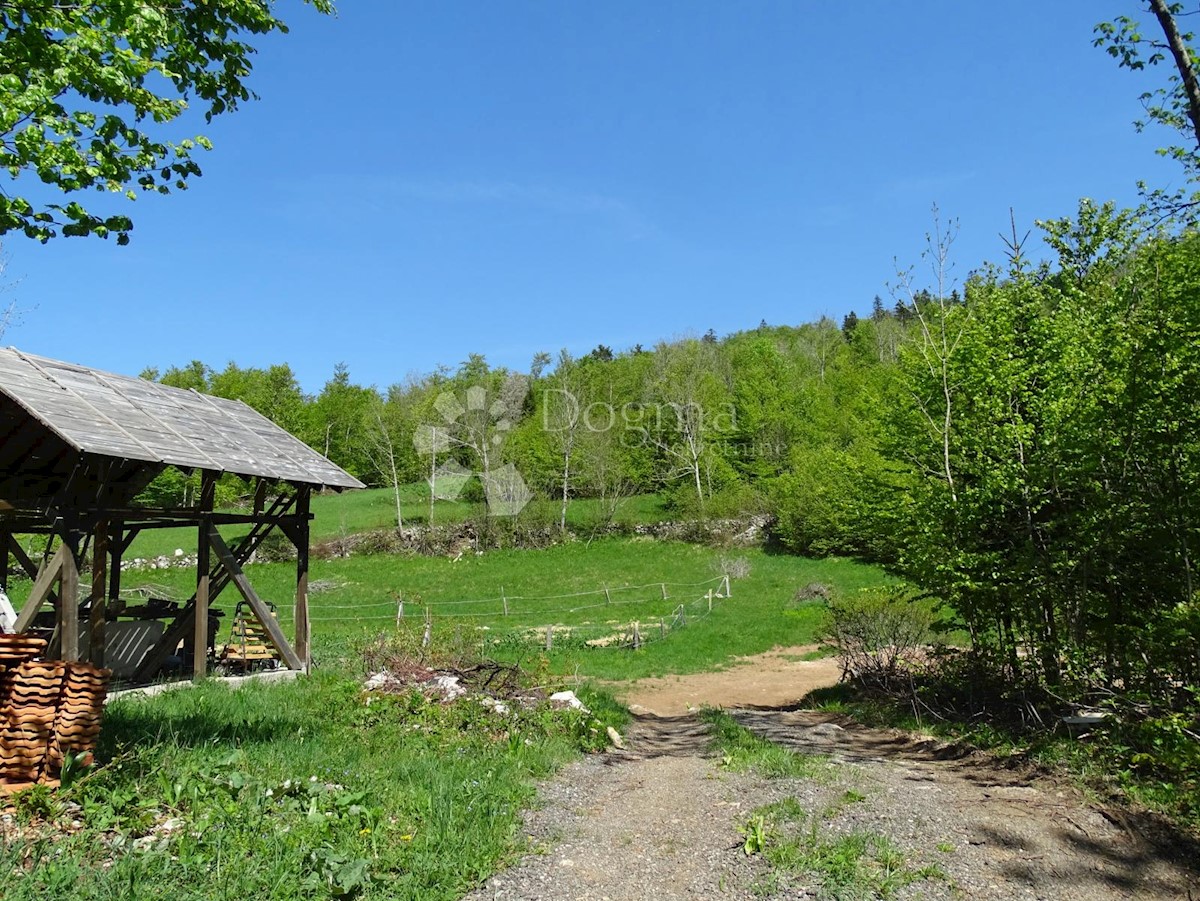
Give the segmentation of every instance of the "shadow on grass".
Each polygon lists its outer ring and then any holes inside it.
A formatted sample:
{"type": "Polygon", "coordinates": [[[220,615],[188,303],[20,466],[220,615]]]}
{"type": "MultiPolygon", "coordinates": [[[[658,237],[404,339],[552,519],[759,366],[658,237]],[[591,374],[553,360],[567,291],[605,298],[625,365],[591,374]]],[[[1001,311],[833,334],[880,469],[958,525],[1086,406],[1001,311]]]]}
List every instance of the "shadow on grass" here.
{"type": "Polygon", "coordinates": [[[177,691],[149,698],[118,699],[107,708],[97,751],[100,760],[110,760],[123,749],[140,746],[167,745],[183,749],[218,746],[229,748],[266,745],[314,732],[314,723],[329,723],[337,717],[337,703],[323,712],[312,709],[310,693],[303,684],[259,687],[252,691],[211,684],[177,691]]]}
{"type": "Polygon", "coordinates": [[[100,760],[109,760],[123,748],[139,745],[168,744],[182,748],[192,748],[210,745],[241,747],[273,743],[287,736],[294,736],[311,727],[311,719],[300,715],[279,714],[266,718],[241,716],[235,711],[208,710],[190,711],[161,711],[146,705],[123,705],[107,713],[97,750],[100,760]]]}

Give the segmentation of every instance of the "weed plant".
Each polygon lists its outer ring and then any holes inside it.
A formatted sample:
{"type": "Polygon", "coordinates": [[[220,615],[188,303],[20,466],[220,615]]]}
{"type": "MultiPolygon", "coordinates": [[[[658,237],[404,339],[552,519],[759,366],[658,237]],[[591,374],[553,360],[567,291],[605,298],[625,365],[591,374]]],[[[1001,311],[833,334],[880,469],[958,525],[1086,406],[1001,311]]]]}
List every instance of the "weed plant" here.
{"type": "Polygon", "coordinates": [[[79,901],[121,898],[422,899],[456,898],[522,849],[518,812],[531,801],[534,784],[580,751],[601,748],[615,703],[594,692],[582,692],[597,713],[516,707],[501,715],[470,699],[446,706],[418,694],[367,695],[350,668],[328,666],[307,679],[232,690],[216,682],[147,699],[118,699],[110,705],[95,768],[59,793],[36,788],[14,798],[23,833],[1,846],[0,896],[9,901],[34,901],[63,895],[79,901]]]}

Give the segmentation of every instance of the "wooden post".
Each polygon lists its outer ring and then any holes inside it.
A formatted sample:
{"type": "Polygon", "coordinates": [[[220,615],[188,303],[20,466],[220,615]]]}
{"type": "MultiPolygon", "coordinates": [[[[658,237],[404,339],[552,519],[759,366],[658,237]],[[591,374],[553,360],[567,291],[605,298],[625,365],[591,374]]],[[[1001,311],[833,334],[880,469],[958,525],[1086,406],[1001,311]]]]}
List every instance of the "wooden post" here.
{"type": "Polygon", "coordinates": [[[422,642],[422,647],[427,648],[431,642],[432,624],[432,620],[431,613],[428,607],[426,607],[425,614],[425,624],[422,642]]]}
{"type": "Polygon", "coordinates": [[[0,591],[7,593],[9,585],[9,576],[11,533],[5,529],[0,531],[0,591]]]}
{"type": "Polygon", "coordinates": [[[707,593],[707,608],[708,612],[712,612],[713,592],[710,588],[707,593]]]}
{"type": "Polygon", "coordinates": [[[310,516],[311,486],[302,485],[297,488],[296,508],[297,526],[296,544],[297,556],[297,570],[294,615],[296,655],[302,662],[305,673],[311,670],[311,625],[308,606],[308,591],[310,560],[310,516]]]}
{"type": "Polygon", "coordinates": [[[105,662],[106,627],[107,617],[107,569],[109,553],[109,524],[105,521],[101,521],[95,525],[92,553],[92,578],[89,620],[90,630],[89,652],[88,657],[93,664],[103,667],[105,662]]]}
{"type": "Polygon", "coordinates": [[[638,621],[634,621],[632,628],[632,646],[634,650],[640,649],[641,641],[638,621]]]}
{"type": "Polygon", "coordinates": [[[399,629],[402,623],[404,616],[404,602],[402,592],[398,592],[396,596],[398,604],[396,622],[396,627],[399,629]]]}
{"type": "Polygon", "coordinates": [[[193,627],[192,651],[194,680],[201,680],[207,676],[207,658],[211,568],[211,549],[210,534],[213,530],[211,514],[215,505],[215,473],[205,470],[202,474],[200,501],[199,505],[201,512],[197,534],[197,581],[193,627]]]}
{"type": "Polygon", "coordinates": [[[545,650],[548,651],[552,650],[553,644],[553,625],[547,625],[545,635],[545,650]]]}
{"type": "Polygon", "coordinates": [[[662,599],[667,600],[669,596],[668,595],[665,583],[661,583],[661,589],[662,599]]]}
{"type": "Polygon", "coordinates": [[[121,588],[121,566],[125,548],[122,522],[116,521],[110,525],[109,549],[110,553],[108,580],[108,595],[107,610],[111,615],[116,616],[124,612],[125,606],[120,594],[121,588]]]}
{"type": "Polygon", "coordinates": [[[678,616],[681,626],[686,626],[686,614],[685,610],[684,605],[680,604],[678,608],[678,616]]]}
{"type": "Polygon", "coordinates": [[[59,624],[61,640],[61,659],[67,661],[78,661],[80,657],[79,640],[80,636],[79,623],[79,579],[78,556],[79,539],[76,533],[70,533],[64,536],[61,575],[59,611],[59,624]]]}
{"type": "Polygon", "coordinates": [[[503,611],[503,615],[507,616],[509,612],[507,599],[502,585],[500,591],[501,589],[503,611]]]}
{"type": "Polygon", "coordinates": [[[606,605],[610,604],[611,600],[609,588],[606,586],[604,586],[605,601],[606,605]]]}
{"type": "Polygon", "coordinates": [[[727,573],[724,577],[724,598],[730,598],[731,596],[730,578],[727,573]]]}
{"type": "Polygon", "coordinates": [[[207,674],[207,628],[210,598],[210,575],[211,571],[210,546],[208,539],[208,530],[211,526],[205,517],[198,529],[197,578],[193,650],[193,680],[202,680],[207,674]]]}

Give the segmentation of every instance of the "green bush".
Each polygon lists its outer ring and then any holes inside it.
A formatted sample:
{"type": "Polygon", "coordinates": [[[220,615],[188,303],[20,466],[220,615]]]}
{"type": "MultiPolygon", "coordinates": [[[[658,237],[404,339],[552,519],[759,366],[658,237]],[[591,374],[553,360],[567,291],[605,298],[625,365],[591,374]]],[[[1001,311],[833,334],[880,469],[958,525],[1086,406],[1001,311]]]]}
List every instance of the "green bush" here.
{"type": "Polygon", "coordinates": [[[891,586],[879,589],[867,589],[852,595],[829,599],[824,639],[835,647],[843,669],[843,677],[886,688],[907,675],[924,660],[934,637],[935,614],[929,600],[904,587],[891,586]]]}

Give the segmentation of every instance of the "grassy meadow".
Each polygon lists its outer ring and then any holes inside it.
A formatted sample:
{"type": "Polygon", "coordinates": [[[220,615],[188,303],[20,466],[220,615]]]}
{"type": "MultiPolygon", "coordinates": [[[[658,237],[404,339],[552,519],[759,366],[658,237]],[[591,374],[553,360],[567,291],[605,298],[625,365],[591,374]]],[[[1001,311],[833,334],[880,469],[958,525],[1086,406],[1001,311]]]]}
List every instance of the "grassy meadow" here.
{"type": "MultiPolygon", "coordinates": [[[[0,871],[0,898],[32,901],[69,892],[74,899],[169,898],[233,898],[454,899],[527,847],[518,825],[537,783],[573,756],[603,746],[606,726],[623,727],[626,712],[587,680],[618,680],[719,668],[738,656],[815,640],[823,606],[795,600],[798,589],[817,581],[842,594],[888,581],[879,569],[843,559],[809,560],[752,549],[729,551],[639,537],[572,541],[543,550],[504,550],[453,558],[379,554],[311,561],[314,674],[309,678],[232,690],[217,681],[148,699],[119,698],[109,706],[95,768],[70,778],[58,793],[36,788],[14,797],[14,824],[0,833],[0,855],[16,864],[0,871]],[[362,690],[367,648],[382,646],[439,660],[461,660],[464,647],[521,667],[531,685],[578,690],[593,713],[517,708],[501,716],[474,701],[442,706],[418,695],[369,695],[362,690]],[[648,642],[639,649],[587,646],[583,636],[612,634],[636,619],[648,642]],[[706,595],[732,569],[731,597],[717,598],[708,613],[706,595]],[[418,652],[426,610],[432,619],[432,647],[418,652]],[[551,651],[541,641],[547,624],[571,628],[556,630],[551,651]],[[680,603],[690,611],[686,626],[670,619],[680,603]],[[396,625],[398,596],[405,598],[405,619],[396,625]],[[672,626],[660,639],[660,617],[672,626]]],[[[317,499],[316,536],[387,525],[387,492],[360,492],[317,499]]],[[[252,565],[246,572],[262,597],[277,604],[284,629],[290,632],[295,565],[282,562],[252,565]]],[[[186,600],[196,575],[184,568],[126,572],[123,585],[186,600]]],[[[161,532],[150,536],[164,554],[189,544],[161,532]]],[[[629,505],[629,516],[654,518],[656,498],[629,505]]],[[[239,596],[229,587],[216,606],[230,614],[239,596]]],[[[19,605],[30,585],[17,581],[12,594],[19,605]]],[[[572,516],[584,521],[592,512],[573,505],[572,516]]],[[[217,642],[229,633],[227,615],[217,642]]]]}
{"type": "MultiPolygon", "coordinates": [[[[405,617],[399,632],[423,631],[423,610],[431,611],[434,635],[479,643],[486,652],[503,659],[526,659],[545,655],[553,672],[611,680],[706,670],[725,664],[730,658],[814,640],[821,623],[822,605],[793,601],[797,590],[815,581],[849,593],[888,581],[882,570],[844,559],[812,560],[754,550],[722,551],[690,544],[631,538],[610,538],[590,543],[574,542],[540,550],[501,550],[455,560],[442,557],[368,555],[312,562],[310,607],[314,657],[318,665],[375,635],[396,632],[397,596],[405,598],[405,617]],[[636,619],[647,642],[642,649],[591,647],[556,631],[553,648],[545,653],[541,636],[546,626],[573,626],[576,637],[608,636],[636,619]],[[730,580],[732,597],[714,599],[711,615],[703,601],[708,590],[719,590],[722,567],[743,560],[749,574],[730,580]],[[688,608],[689,624],[658,641],[660,617],[669,620],[680,603],[688,608]],[[664,582],[669,599],[661,599],[664,582]]],[[[295,565],[287,562],[249,566],[248,575],[262,597],[276,603],[285,632],[290,628],[295,565]]],[[[148,582],[183,600],[193,591],[194,575],[189,568],[126,574],[127,588],[148,582]]],[[[228,587],[216,606],[230,613],[239,596],[228,587]]]]}
{"type": "MultiPolygon", "coordinates": [[[[395,497],[391,489],[383,488],[314,495],[311,503],[313,543],[371,530],[396,527],[395,497]]],[[[148,530],[137,536],[126,554],[127,559],[169,556],[178,548],[189,554],[195,553],[196,537],[193,528],[148,530]]],[[[655,493],[626,498],[619,506],[613,518],[613,522],[629,524],[660,521],[669,517],[664,508],[664,499],[655,493]]],[[[401,487],[401,514],[406,525],[427,525],[429,521],[428,487],[422,482],[401,487]]],[[[604,519],[599,501],[591,499],[572,499],[568,505],[568,527],[586,536],[604,519]]],[[[480,505],[462,501],[439,500],[435,504],[433,520],[435,526],[454,525],[479,515],[480,505]]],[[[552,501],[533,501],[527,512],[528,516],[557,524],[560,506],[552,501]]]]}
{"type": "MultiPolygon", "coordinates": [[[[0,838],[0,896],[9,901],[32,901],[67,896],[80,901],[108,899],[348,898],[375,899],[455,899],[523,846],[518,812],[531,801],[534,784],[583,749],[594,747],[604,724],[576,712],[519,711],[502,718],[478,704],[440,705],[414,695],[366,697],[346,671],[324,670],[307,679],[231,690],[217,682],[148,699],[121,699],[110,704],[98,754],[102,766],[57,793],[35,788],[14,797],[15,822],[25,834],[0,838]]],[[[583,693],[596,710],[605,704],[583,693]]]]}

